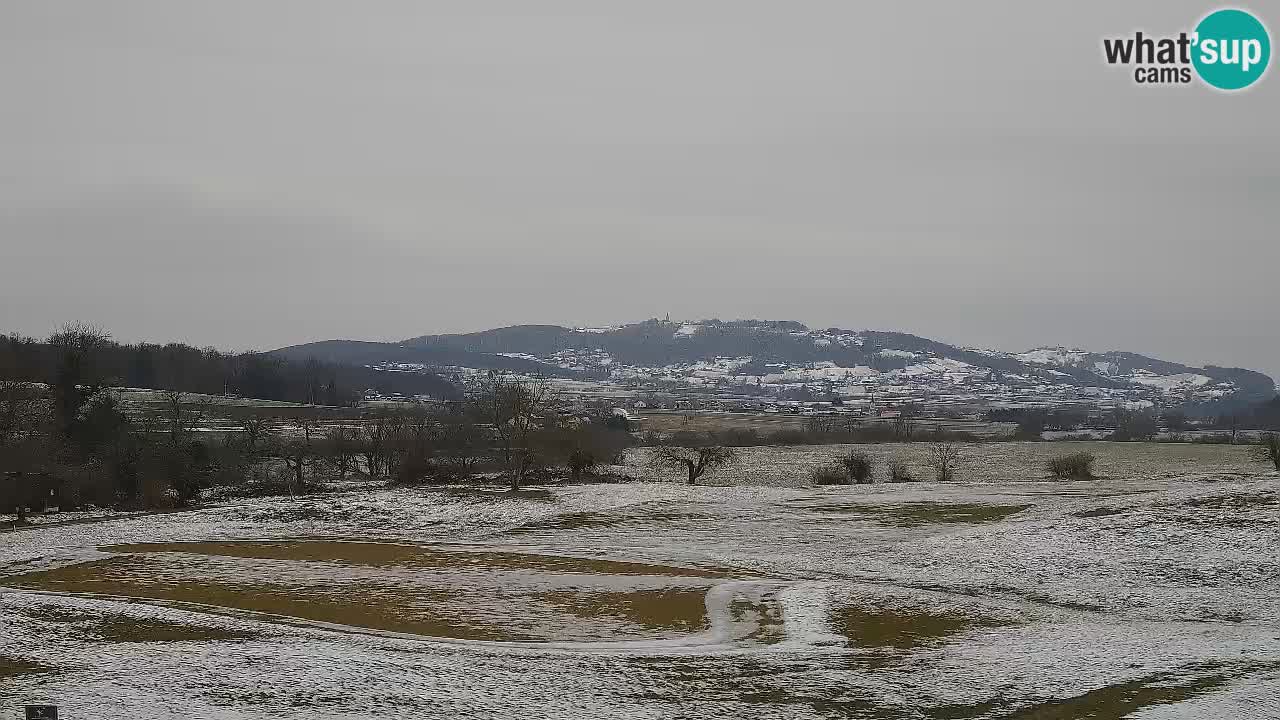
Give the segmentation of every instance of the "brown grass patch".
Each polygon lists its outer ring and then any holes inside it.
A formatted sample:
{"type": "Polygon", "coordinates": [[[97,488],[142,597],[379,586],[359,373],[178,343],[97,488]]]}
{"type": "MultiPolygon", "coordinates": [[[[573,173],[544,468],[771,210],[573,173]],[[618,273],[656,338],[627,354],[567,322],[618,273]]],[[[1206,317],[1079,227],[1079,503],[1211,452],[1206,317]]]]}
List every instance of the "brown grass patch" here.
{"type": "Polygon", "coordinates": [[[692,633],[707,629],[706,592],[699,590],[671,589],[662,591],[642,592],[585,592],[557,591],[540,594],[539,598],[555,607],[585,619],[613,618],[643,628],[654,630],[673,630],[684,633],[692,633]]]}
{"type": "Polygon", "coordinates": [[[848,646],[869,649],[887,648],[906,650],[933,645],[974,628],[1005,626],[1010,622],[953,613],[936,613],[917,610],[854,607],[850,606],[836,611],[834,619],[835,627],[848,638],[848,646]]]}
{"type": "MultiPolygon", "coordinates": [[[[80,594],[93,594],[202,605],[361,628],[436,637],[490,641],[593,641],[635,637],[669,637],[705,627],[705,593],[714,583],[707,578],[711,573],[645,564],[496,552],[445,551],[411,546],[378,543],[281,541],[240,543],[228,542],[122,545],[108,549],[131,553],[5,579],[16,587],[80,594]],[[360,566],[347,575],[332,563],[360,566]],[[387,569],[370,573],[369,566],[387,569]],[[283,561],[297,565],[269,565],[283,561]]],[[[244,637],[221,630],[122,618],[85,629],[109,642],[226,640],[244,637]]]]}
{"type": "Polygon", "coordinates": [[[810,509],[821,512],[848,513],[864,516],[881,524],[898,527],[914,527],[933,524],[966,523],[976,524],[997,522],[1031,507],[1031,505],[990,505],[967,503],[944,503],[919,502],[894,505],[861,505],[855,504],[814,506],[810,509]]]}
{"type": "Polygon", "coordinates": [[[698,569],[599,559],[556,556],[485,550],[445,549],[397,543],[283,540],[279,541],[253,541],[146,543],[123,544],[103,547],[103,551],[117,553],[182,553],[239,558],[323,562],[374,567],[401,567],[423,569],[527,570],[548,572],[707,578],[724,577],[722,573],[698,569]]]}
{"type": "Polygon", "coordinates": [[[55,672],[54,668],[32,661],[4,656],[0,656],[0,678],[13,677],[37,674],[43,674],[55,672]]]}

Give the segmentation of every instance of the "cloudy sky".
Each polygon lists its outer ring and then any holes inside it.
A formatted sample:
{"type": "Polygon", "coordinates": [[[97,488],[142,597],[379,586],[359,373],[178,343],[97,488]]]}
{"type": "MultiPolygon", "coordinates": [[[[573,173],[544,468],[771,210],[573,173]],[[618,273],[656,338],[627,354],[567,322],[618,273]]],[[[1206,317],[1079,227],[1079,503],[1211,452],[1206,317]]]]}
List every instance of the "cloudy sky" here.
{"type": "Polygon", "coordinates": [[[42,335],[66,319],[97,321],[123,340],[181,340],[233,349],[266,348],[331,337],[386,339],[529,322],[586,325],[634,321],[654,316],[795,319],[812,325],[903,330],[962,344],[1018,350],[1045,344],[1132,350],[1183,362],[1240,365],[1279,374],[1280,79],[1274,70],[1247,93],[1221,94],[1199,86],[1137,87],[1128,72],[1102,63],[1102,37],[1187,30],[1212,6],[1186,2],[906,3],[656,0],[642,2],[408,1],[57,2],[9,0],[0,14],[0,330],[42,335]]]}

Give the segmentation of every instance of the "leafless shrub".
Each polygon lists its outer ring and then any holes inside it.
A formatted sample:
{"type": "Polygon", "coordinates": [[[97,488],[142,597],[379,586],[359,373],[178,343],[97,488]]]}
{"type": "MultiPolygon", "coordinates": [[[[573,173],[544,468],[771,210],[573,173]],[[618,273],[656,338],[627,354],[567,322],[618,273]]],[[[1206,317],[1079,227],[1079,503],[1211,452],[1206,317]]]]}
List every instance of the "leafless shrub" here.
{"type": "Polygon", "coordinates": [[[852,451],[840,458],[838,462],[844,468],[849,480],[856,484],[868,484],[872,482],[874,461],[870,454],[860,451],[852,451]]]}
{"type": "Polygon", "coordinates": [[[905,461],[898,458],[894,458],[890,460],[888,467],[888,482],[893,483],[915,482],[916,480],[905,461]]]}
{"type": "Polygon", "coordinates": [[[1062,479],[1072,479],[1079,480],[1093,478],[1092,468],[1096,458],[1092,453],[1084,452],[1078,452],[1053,457],[1047,463],[1047,469],[1055,477],[1062,479]]]}
{"type": "Polygon", "coordinates": [[[812,482],[816,485],[843,485],[850,484],[850,478],[845,468],[835,462],[834,464],[823,465],[811,470],[810,475],[812,482]]]}

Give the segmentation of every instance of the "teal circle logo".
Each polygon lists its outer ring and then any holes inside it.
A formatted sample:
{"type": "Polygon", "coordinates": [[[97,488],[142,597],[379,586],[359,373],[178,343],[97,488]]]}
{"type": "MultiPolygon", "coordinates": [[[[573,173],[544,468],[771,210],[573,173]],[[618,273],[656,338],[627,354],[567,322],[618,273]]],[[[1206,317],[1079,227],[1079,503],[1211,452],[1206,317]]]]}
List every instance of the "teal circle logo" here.
{"type": "Polygon", "coordinates": [[[1205,16],[1196,27],[1192,62],[1200,78],[1210,86],[1228,91],[1246,88],[1256,82],[1266,70],[1270,57],[1270,37],[1265,27],[1253,14],[1237,9],[1222,9],[1205,16]]]}

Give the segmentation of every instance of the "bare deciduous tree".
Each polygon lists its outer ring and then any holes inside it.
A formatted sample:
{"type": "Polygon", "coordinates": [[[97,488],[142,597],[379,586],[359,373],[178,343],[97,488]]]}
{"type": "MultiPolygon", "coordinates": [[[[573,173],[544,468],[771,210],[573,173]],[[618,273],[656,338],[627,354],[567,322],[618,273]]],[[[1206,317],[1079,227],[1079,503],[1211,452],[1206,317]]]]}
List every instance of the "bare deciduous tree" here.
{"type": "Polygon", "coordinates": [[[275,432],[274,422],[269,418],[259,417],[246,419],[241,422],[241,430],[234,441],[247,452],[255,454],[261,451],[275,432]]]}
{"type": "Polygon", "coordinates": [[[440,418],[436,437],[437,451],[439,458],[449,472],[462,476],[469,475],[478,461],[484,456],[487,445],[486,435],[476,423],[473,411],[469,408],[461,413],[446,415],[440,418]]]}
{"type": "Polygon", "coordinates": [[[161,430],[165,434],[170,445],[175,447],[190,439],[202,420],[212,407],[212,403],[207,399],[196,402],[187,402],[185,393],[178,391],[169,391],[164,394],[161,417],[163,424],[161,430]]]}
{"type": "Polygon", "coordinates": [[[313,440],[317,431],[316,425],[313,419],[304,416],[296,420],[289,437],[282,439],[280,445],[279,454],[294,477],[294,485],[290,493],[295,489],[300,493],[306,486],[305,470],[308,465],[312,466],[314,477],[314,464],[316,456],[313,440]]]}
{"type": "Polygon", "coordinates": [[[236,453],[247,470],[252,481],[256,482],[261,479],[261,467],[260,462],[274,443],[276,428],[272,420],[264,417],[252,417],[241,421],[241,430],[227,439],[227,446],[236,453]]]}
{"type": "Polygon", "coordinates": [[[400,414],[399,422],[395,423],[393,429],[393,444],[396,459],[395,464],[394,477],[401,482],[417,482],[422,480],[431,472],[437,435],[435,419],[425,406],[416,404],[400,414]]]}
{"type": "Polygon", "coordinates": [[[364,456],[368,475],[375,479],[385,475],[389,464],[387,460],[393,427],[393,413],[384,410],[376,412],[370,416],[365,418],[359,427],[358,436],[360,451],[364,456]]]}
{"type": "Polygon", "coordinates": [[[355,469],[358,447],[358,434],[354,428],[344,425],[334,425],[325,432],[324,439],[320,446],[320,455],[336,475],[339,481],[345,480],[347,475],[355,469]]]}
{"type": "Polygon", "coordinates": [[[932,444],[929,451],[930,464],[934,470],[936,479],[940,482],[948,482],[954,479],[961,453],[960,447],[954,443],[940,441],[932,444]]]}
{"type": "Polygon", "coordinates": [[[899,414],[893,420],[891,424],[892,429],[895,439],[902,442],[910,442],[914,436],[916,425],[914,409],[909,406],[904,406],[899,410],[899,414]]]}
{"type": "Polygon", "coordinates": [[[543,418],[552,409],[553,399],[549,384],[545,379],[522,381],[498,378],[485,384],[477,395],[475,401],[485,421],[491,424],[513,491],[519,489],[525,474],[534,461],[534,449],[531,441],[543,418]]]}
{"type": "Polygon", "coordinates": [[[1123,441],[1148,441],[1154,439],[1160,429],[1156,413],[1144,410],[1135,410],[1124,408],[1116,408],[1112,414],[1113,419],[1116,429],[1112,435],[1112,439],[1123,441]]]}
{"type": "Polygon", "coordinates": [[[1280,434],[1269,432],[1262,435],[1259,439],[1259,443],[1255,450],[1255,457],[1263,462],[1268,461],[1272,462],[1277,470],[1280,470],[1280,434]]]}
{"type": "Polygon", "coordinates": [[[196,441],[195,434],[202,419],[210,406],[209,401],[187,402],[185,394],[179,390],[164,393],[161,411],[158,417],[159,429],[150,423],[148,435],[158,437],[159,443],[150,444],[151,463],[150,472],[162,474],[176,493],[180,504],[188,504],[198,499],[202,482],[200,475],[208,470],[209,460],[206,446],[196,441]]]}
{"type": "Polygon", "coordinates": [[[736,460],[737,456],[733,449],[720,446],[710,445],[698,447],[687,447],[668,445],[657,448],[653,463],[659,466],[687,472],[688,484],[692,485],[705,474],[736,460]]]}
{"type": "Polygon", "coordinates": [[[69,436],[73,433],[76,417],[86,399],[93,395],[101,381],[94,362],[99,350],[110,342],[110,334],[95,325],[77,322],[66,324],[48,338],[48,343],[57,348],[60,354],[59,362],[55,376],[54,391],[57,413],[63,434],[69,436]]]}

